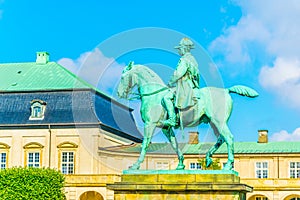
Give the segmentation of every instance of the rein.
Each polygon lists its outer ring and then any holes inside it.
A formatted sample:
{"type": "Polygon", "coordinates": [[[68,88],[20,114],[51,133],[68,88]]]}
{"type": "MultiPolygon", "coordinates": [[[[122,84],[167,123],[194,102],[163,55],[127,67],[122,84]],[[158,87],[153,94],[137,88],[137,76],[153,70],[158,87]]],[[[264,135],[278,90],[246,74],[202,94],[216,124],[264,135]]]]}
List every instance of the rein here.
{"type": "Polygon", "coordinates": [[[169,89],[169,87],[164,87],[160,89],[153,92],[144,94],[136,93],[128,93],[131,95],[136,95],[135,97],[129,98],[128,99],[128,100],[132,100],[141,99],[142,97],[149,96],[159,93],[165,90],[169,89]]]}

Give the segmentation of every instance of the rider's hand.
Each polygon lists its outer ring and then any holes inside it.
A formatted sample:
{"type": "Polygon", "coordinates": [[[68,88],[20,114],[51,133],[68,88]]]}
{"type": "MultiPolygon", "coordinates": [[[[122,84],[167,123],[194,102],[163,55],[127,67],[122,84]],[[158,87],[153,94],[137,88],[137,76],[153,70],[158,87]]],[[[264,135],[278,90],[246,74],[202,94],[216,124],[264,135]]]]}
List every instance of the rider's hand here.
{"type": "Polygon", "coordinates": [[[170,82],[166,85],[170,88],[171,88],[175,86],[175,84],[171,82],[170,82]]]}

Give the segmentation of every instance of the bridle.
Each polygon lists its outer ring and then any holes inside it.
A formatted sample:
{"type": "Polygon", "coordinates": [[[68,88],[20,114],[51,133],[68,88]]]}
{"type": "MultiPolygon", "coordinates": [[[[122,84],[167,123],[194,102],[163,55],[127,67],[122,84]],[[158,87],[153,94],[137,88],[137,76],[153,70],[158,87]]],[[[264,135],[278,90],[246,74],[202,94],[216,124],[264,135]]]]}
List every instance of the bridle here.
{"type": "Polygon", "coordinates": [[[153,92],[143,94],[137,93],[127,93],[130,95],[135,95],[134,97],[128,98],[128,100],[132,100],[141,99],[142,97],[151,96],[166,90],[171,89],[168,87],[165,87],[161,88],[153,92]]]}

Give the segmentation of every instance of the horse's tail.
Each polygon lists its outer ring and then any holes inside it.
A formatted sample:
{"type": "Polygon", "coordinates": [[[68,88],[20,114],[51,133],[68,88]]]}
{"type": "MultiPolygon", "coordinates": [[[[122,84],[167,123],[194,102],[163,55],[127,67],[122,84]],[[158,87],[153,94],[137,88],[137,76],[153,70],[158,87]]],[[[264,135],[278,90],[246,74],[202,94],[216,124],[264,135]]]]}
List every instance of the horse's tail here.
{"type": "Polygon", "coordinates": [[[235,93],[240,95],[249,97],[253,98],[258,96],[259,94],[253,89],[249,87],[241,85],[235,85],[237,86],[233,86],[229,88],[228,89],[229,93],[235,93]]]}

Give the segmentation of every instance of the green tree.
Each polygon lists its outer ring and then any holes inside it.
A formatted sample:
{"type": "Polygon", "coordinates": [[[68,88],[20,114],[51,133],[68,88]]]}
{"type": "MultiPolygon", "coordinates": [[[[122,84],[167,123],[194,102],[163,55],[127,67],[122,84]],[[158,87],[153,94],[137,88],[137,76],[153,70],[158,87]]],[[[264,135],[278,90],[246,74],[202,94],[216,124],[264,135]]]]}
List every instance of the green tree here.
{"type": "Polygon", "coordinates": [[[220,170],[221,168],[220,159],[216,158],[217,159],[213,159],[212,164],[211,163],[210,167],[206,167],[206,165],[205,158],[201,158],[203,159],[199,159],[198,162],[200,163],[203,170],[220,170]]]}
{"type": "Polygon", "coordinates": [[[45,168],[27,168],[15,167],[2,170],[0,170],[0,199],[11,200],[64,200],[65,196],[63,188],[64,186],[64,176],[59,172],[53,169],[45,168]]]}

